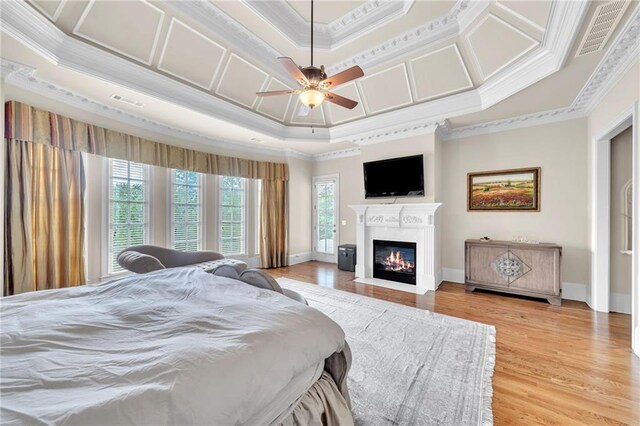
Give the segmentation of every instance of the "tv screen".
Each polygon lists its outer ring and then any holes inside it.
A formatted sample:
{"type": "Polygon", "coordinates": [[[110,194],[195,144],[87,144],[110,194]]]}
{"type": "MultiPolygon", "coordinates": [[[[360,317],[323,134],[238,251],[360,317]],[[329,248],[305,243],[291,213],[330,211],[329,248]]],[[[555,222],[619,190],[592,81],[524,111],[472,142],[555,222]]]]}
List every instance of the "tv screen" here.
{"type": "Polygon", "coordinates": [[[365,198],[385,198],[412,196],[424,196],[423,155],[415,155],[417,156],[404,157],[364,163],[365,198]]]}

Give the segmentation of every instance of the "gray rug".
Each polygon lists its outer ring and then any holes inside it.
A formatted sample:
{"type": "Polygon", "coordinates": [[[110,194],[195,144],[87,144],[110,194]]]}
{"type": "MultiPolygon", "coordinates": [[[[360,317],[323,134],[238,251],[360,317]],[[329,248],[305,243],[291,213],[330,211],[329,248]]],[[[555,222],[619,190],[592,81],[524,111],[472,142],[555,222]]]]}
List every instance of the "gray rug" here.
{"type": "Polygon", "coordinates": [[[423,310],[280,277],[281,286],[301,293],[312,306],[326,314],[342,326],[353,353],[353,362],[348,381],[356,425],[493,425],[492,404],[492,378],[495,361],[495,327],[438,314],[423,310]]]}

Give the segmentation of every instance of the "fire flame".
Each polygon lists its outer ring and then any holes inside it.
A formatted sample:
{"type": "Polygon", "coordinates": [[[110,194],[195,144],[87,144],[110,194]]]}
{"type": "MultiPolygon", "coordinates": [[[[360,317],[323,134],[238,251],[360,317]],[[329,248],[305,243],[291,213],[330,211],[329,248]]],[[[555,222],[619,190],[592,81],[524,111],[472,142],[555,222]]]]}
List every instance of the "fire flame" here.
{"type": "Polygon", "coordinates": [[[415,262],[409,262],[404,260],[400,252],[401,251],[391,251],[389,255],[385,260],[385,267],[390,270],[395,271],[404,271],[413,269],[415,266],[415,262]]]}

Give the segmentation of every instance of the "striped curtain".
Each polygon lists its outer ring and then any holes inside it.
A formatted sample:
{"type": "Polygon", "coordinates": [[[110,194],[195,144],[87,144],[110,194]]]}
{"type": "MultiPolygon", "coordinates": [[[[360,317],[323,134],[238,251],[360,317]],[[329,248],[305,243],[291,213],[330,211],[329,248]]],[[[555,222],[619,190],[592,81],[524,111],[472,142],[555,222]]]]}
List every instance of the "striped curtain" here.
{"type": "Polygon", "coordinates": [[[5,138],[7,164],[5,190],[5,265],[4,296],[31,291],[80,285],[85,283],[84,238],[84,198],[86,185],[84,168],[81,153],[64,150],[54,146],[5,138]]]}

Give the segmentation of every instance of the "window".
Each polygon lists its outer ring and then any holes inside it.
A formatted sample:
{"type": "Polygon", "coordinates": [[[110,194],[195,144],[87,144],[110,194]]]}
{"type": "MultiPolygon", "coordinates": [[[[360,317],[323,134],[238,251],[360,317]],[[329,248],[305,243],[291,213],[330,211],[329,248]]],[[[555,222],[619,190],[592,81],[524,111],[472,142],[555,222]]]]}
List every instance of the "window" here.
{"type": "Polygon", "coordinates": [[[117,255],[124,249],[132,245],[145,244],[149,241],[148,176],[148,166],[127,161],[111,159],[109,163],[109,206],[108,217],[109,245],[108,274],[115,273],[124,270],[117,264],[117,255]]]}
{"type": "Polygon", "coordinates": [[[221,253],[226,255],[231,254],[245,254],[246,226],[246,179],[237,177],[221,176],[219,180],[219,203],[220,207],[219,222],[220,226],[219,239],[219,244],[221,253]]]}
{"type": "Polygon", "coordinates": [[[176,249],[190,251],[196,251],[202,249],[202,178],[200,174],[196,172],[180,170],[172,170],[171,201],[171,238],[172,246],[176,249]]]}

